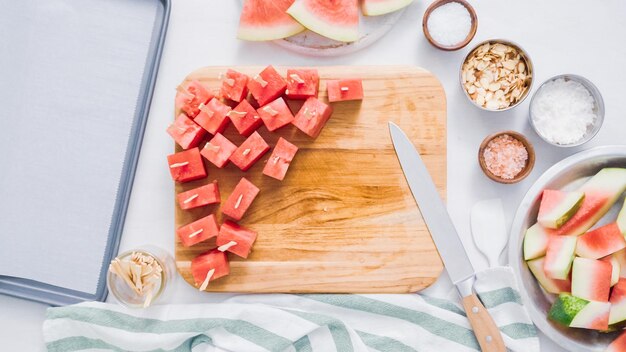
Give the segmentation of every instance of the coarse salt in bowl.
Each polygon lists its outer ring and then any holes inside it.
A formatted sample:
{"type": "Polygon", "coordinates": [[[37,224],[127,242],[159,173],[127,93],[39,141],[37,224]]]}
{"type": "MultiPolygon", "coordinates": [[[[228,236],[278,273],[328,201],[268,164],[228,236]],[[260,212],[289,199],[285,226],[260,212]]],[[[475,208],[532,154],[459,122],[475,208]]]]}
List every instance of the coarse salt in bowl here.
{"type": "Polygon", "coordinates": [[[592,139],[598,132],[602,126],[605,112],[603,99],[598,89],[586,78],[572,74],[564,74],[550,78],[542,84],[532,97],[529,112],[529,117],[531,125],[535,131],[543,140],[552,145],[562,147],[572,147],[581,145],[592,139]]]}
{"type": "Polygon", "coordinates": [[[464,0],[439,0],[432,3],[427,9],[424,14],[422,25],[423,31],[426,38],[432,45],[442,50],[448,51],[452,51],[460,49],[466,46],[473,38],[477,29],[477,17],[475,11],[471,5],[464,0]]]}

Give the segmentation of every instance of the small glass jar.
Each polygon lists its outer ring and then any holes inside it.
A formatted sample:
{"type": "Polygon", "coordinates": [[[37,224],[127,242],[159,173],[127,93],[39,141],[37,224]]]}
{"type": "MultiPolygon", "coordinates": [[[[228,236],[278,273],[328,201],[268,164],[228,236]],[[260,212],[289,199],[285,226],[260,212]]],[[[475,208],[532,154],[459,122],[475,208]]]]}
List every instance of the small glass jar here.
{"type": "Polygon", "coordinates": [[[152,295],[147,303],[148,293],[139,294],[133,290],[123,278],[109,270],[107,276],[107,286],[109,291],[116,301],[125,306],[131,308],[145,308],[153,304],[167,295],[168,288],[176,276],[175,274],[176,270],[173,258],[163,249],[150,245],[146,245],[139,248],[130,250],[119,254],[116,258],[120,260],[129,260],[133,253],[139,253],[154,258],[162,270],[156,282],[156,286],[152,289],[152,295]]]}

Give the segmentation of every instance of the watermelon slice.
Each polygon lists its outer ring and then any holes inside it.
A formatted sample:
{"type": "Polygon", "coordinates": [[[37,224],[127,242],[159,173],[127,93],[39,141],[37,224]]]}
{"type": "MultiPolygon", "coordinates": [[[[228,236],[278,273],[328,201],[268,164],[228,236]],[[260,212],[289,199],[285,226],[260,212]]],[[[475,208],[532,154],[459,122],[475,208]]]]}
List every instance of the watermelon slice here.
{"type": "Polygon", "coordinates": [[[626,321],[626,279],[620,278],[618,282],[614,287],[611,293],[610,299],[611,307],[609,320],[609,324],[613,325],[619,323],[626,321]]]}
{"type": "Polygon", "coordinates": [[[591,301],[563,293],[558,298],[553,304],[547,316],[552,320],[566,326],[580,328],[599,330],[607,330],[609,317],[610,303],[606,302],[597,302],[591,301]]]}
{"type": "Polygon", "coordinates": [[[216,180],[212,182],[212,183],[180,193],[177,196],[178,203],[181,209],[185,210],[216,203],[220,203],[220,195],[218,185],[216,180]]]}
{"type": "Polygon", "coordinates": [[[246,139],[232,154],[229,159],[229,160],[243,171],[246,171],[266,153],[270,148],[261,135],[256,131],[246,139]]]}
{"type": "Polygon", "coordinates": [[[313,69],[287,69],[287,89],[285,92],[289,99],[295,99],[304,100],[310,97],[317,97],[319,88],[319,75],[317,70],[313,69]]]}
{"type": "Polygon", "coordinates": [[[548,241],[548,245],[545,258],[544,269],[547,277],[554,279],[563,280],[567,279],[571,268],[576,246],[577,237],[573,236],[551,236],[548,241]]]}
{"type": "Polygon", "coordinates": [[[541,256],[541,258],[534,259],[527,262],[529,268],[539,283],[544,289],[546,291],[550,293],[557,294],[564,292],[571,292],[571,280],[557,280],[546,277],[544,270],[543,271],[545,258],[541,256]]]}
{"type": "Polygon", "coordinates": [[[175,107],[182,110],[184,112],[189,116],[193,118],[198,114],[200,104],[206,104],[209,100],[213,98],[213,94],[197,80],[193,80],[182,84],[177,87],[177,93],[175,99],[175,107]]]}
{"type": "Polygon", "coordinates": [[[626,352],[626,332],[622,332],[609,346],[608,345],[604,352],[626,352]]]}
{"type": "Polygon", "coordinates": [[[586,258],[597,259],[607,256],[620,250],[626,248],[626,241],[619,228],[616,223],[612,223],[586,233],[578,238],[576,250],[576,255],[586,258]]]}
{"type": "Polygon", "coordinates": [[[620,270],[620,277],[625,278],[626,278],[626,249],[622,249],[622,250],[615,253],[611,256],[616,259],[620,266],[620,268],[625,268],[625,270],[620,270]]]}
{"type": "Polygon", "coordinates": [[[245,0],[240,18],[237,38],[250,41],[265,41],[281,39],[294,35],[304,30],[303,26],[286,13],[286,10],[293,4],[294,0],[245,0]]]}
{"type": "Polygon", "coordinates": [[[187,182],[203,178],[207,175],[198,147],[184,151],[169,155],[167,157],[171,176],[174,181],[181,182],[187,182]]]}
{"type": "Polygon", "coordinates": [[[274,178],[278,180],[283,180],[292,161],[298,149],[299,148],[281,137],[280,137],[274,149],[263,170],[263,174],[274,178]]]}
{"type": "Polygon", "coordinates": [[[269,131],[274,131],[278,129],[287,125],[293,121],[294,117],[289,108],[281,96],[275,100],[268,104],[258,109],[257,112],[263,121],[265,125],[269,131]]]}
{"type": "Polygon", "coordinates": [[[209,282],[229,274],[229,265],[227,257],[225,253],[215,249],[198,256],[191,261],[191,272],[197,287],[199,285],[199,290],[203,291],[208,287],[209,282]]]}
{"type": "Polygon", "coordinates": [[[223,206],[222,212],[226,215],[236,220],[240,220],[243,216],[254,200],[259,193],[259,189],[253,184],[245,178],[242,178],[226,201],[223,206]]]}
{"type": "Polygon", "coordinates": [[[622,207],[622,208],[619,213],[616,221],[623,235],[626,236],[626,198],[622,207]]]}
{"type": "Polygon", "coordinates": [[[547,249],[549,236],[543,227],[538,224],[535,224],[528,229],[525,234],[523,246],[524,258],[526,260],[537,258],[545,255],[547,249]]]}
{"type": "Polygon", "coordinates": [[[579,191],[573,192],[567,192],[555,190],[544,190],[543,192],[537,222],[547,228],[558,229],[572,217],[580,207],[584,198],[585,194],[579,191]]]}
{"type": "Polygon", "coordinates": [[[236,102],[241,102],[247,96],[248,92],[247,84],[249,80],[248,76],[244,74],[234,70],[228,69],[224,75],[220,92],[220,95],[228,99],[232,100],[236,102]]]}
{"type": "Polygon", "coordinates": [[[612,265],[611,284],[612,287],[617,284],[620,278],[621,270],[621,265],[619,261],[615,256],[611,255],[601,259],[601,260],[609,263],[612,265]]]}
{"type": "Polygon", "coordinates": [[[332,114],[332,107],[322,102],[314,97],[307,99],[294,118],[293,124],[304,133],[313,138],[317,138],[321,131],[332,114]]]}
{"type": "Polygon", "coordinates": [[[594,301],[603,302],[607,302],[609,297],[609,292],[611,285],[612,267],[610,263],[598,260],[578,257],[574,259],[572,271],[572,294],[577,297],[594,301]]]}
{"type": "Polygon", "coordinates": [[[382,15],[397,11],[407,6],[413,2],[413,0],[362,0],[361,8],[364,15],[369,16],[375,16],[382,15]]]}
{"type": "Polygon", "coordinates": [[[234,144],[220,133],[217,133],[210,141],[206,143],[204,147],[201,151],[201,155],[212,163],[219,168],[224,167],[228,163],[229,159],[232,154],[237,148],[235,144],[234,144]]]}
{"type": "Polygon", "coordinates": [[[279,73],[275,70],[273,66],[269,65],[265,69],[248,81],[247,86],[250,92],[260,107],[263,106],[275,100],[283,94],[287,87],[287,83],[279,73]]]}
{"type": "Polygon", "coordinates": [[[257,236],[256,232],[240,226],[232,221],[226,220],[220,229],[216,242],[219,251],[227,251],[237,255],[243,258],[247,258],[251,250],[253,244],[257,236]]]}
{"type": "Polygon", "coordinates": [[[176,232],[184,247],[188,247],[217,236],[219,232],[219,228],[214,214],[210,215],[178,228],[176,232]]]}
{"type": "Polygon", "coordinates": [[[329,102],[335,102],[355,100],[363,100],[363,92],[362,81],[359,79],[343,79],[341,80],[331,80],[327,81],[327,85],[328,97],[329,102]]]}
{"type": "Polygon", "coordinates": [[[321,35],[338,41],[347,42],[355,42],[359,37],[358,29],[359,23],[359,19],[358,0],[296,0],[294,4],[290,6],[286,12],[308,29],[321,35]]]}
{"type": "Polygon", "coordinates": [[[206,131],[196,124],[195,122],[188,118],[186,114],[181,113],[167,129],[167,133],[184,149],[187,149],[197,147],[206,134],[206,131]]]}
{"type": "Polygon", "coordinates": [[[263,123],[257,112],[247,100],[243,100],[228,114],[233,124],[239,133],[244,136],[248,136],[254,131],[260,127],[263,123]]]}
{"type": "Polygon", "coordinates": [[[200,111],[194,120],[200,126],[213,135],[223,132],[228,125],[229,121],[228,115],[231,110],[231,108],[219,100],[215,98],[209,101],[206,105],[202,104],[199,108],[200,111]]]}

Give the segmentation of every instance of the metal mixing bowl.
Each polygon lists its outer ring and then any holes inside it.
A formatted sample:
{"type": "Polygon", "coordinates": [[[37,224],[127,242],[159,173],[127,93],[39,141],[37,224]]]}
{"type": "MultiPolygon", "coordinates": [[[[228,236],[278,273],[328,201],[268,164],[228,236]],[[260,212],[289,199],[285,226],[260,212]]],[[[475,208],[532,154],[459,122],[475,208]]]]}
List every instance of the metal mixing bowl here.
{"type": "MultiPolygon", "coordinates": [[[[532,275],[523,259],[522,247],[525,230],[536,222],[541,192],[545,189],[570,189],[578,187],[583,181],[605,167],[626,167],[626,146],[606,146],[593,148],[573,155],[557,163],[544,173],[532,186],[523,199],[517,211],[512,225],[509,246],[509,264],[513,269],[519,284],[522,299],[535,325],[548,337],[568,351],[575,352],[604,351],[607,345],[617,337],[617,333],[602,333],[590,330],[563,327],[549,320],[547,314],[555,296],[546,293],[532,275]]],[[[608,214],[603,218],[599,224],[603,224],[615,219],[624,199],[620,198],[608,214]]]]}

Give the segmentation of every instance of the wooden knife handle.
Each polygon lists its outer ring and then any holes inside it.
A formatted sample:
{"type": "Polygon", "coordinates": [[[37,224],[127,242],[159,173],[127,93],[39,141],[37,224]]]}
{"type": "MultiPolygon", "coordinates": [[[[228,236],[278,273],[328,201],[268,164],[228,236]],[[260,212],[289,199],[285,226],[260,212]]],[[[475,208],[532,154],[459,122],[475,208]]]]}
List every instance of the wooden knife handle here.
{"type": "Polygon", "coordinates": [[[462,303],[468,319],[473,329],[482,351],[483,352],[506,352],[506,348],[500,332],[489,313],[479,300],[475,293],[474,293],[462,298],[462,303]]]}

